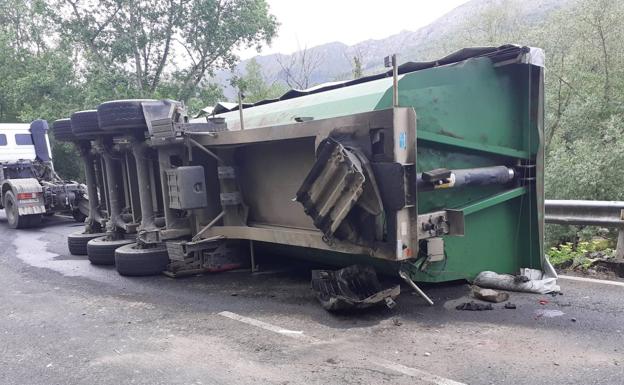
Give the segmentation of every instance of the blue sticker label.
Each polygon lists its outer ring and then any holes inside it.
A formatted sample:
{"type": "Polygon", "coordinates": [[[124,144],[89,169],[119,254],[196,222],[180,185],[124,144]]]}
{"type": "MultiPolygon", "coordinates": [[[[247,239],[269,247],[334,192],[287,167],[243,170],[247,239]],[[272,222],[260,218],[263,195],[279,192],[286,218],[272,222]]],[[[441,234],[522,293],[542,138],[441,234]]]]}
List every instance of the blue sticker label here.
{"type": "Polygon", "coordinates": [[[405,132],[401,132],[399,138],[399,145],[401,149],[406,149],[406,134],[405,132]]]}

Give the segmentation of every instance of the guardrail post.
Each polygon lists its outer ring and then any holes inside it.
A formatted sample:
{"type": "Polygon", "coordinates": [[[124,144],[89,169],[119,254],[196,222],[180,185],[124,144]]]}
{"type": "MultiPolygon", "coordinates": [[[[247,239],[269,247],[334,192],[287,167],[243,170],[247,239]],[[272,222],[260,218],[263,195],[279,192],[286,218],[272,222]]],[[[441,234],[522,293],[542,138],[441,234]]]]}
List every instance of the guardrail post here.
{"type": "MultiPolygon", "coordinates": [[[[619,228],[618,226],[618,237],[616,247],[616,258],[619,259],[624,259],[624,226],[620,226],[619,228]]],[[[624,220],[624,209],[623,209],[621,210],[620,211],[620,220],[624,220]]]]}
{"type": "Polygon", "coordinates": [[[618,237],[616,249],[616,258],[619,259],[624,259],[624,227],[619,227],[618,230],[618,237]]]}

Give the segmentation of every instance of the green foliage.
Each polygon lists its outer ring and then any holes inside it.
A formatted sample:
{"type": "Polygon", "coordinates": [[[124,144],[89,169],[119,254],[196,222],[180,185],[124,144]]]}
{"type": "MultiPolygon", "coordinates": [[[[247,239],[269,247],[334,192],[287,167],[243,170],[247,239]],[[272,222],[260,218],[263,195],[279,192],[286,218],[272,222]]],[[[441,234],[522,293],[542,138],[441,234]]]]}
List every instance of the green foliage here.
{"type": "Polygon", "coordinates": [[[585,269],[590,267],[593,261],[592,255],[598,252],[602,255],[609,257],[613,256],[613,250],[608,247],[608,241],[601,239],[594,239],[590,241],[582,241],[575,245],[573,243],[567,242],[562,244],[557,247],[550,247],[547,251],[547,256],[550,262],[555,266],[564,266],[569,265],[585,269]]]}
{"type": "Polygon", "coordinates": [[[275,82],[268,84],[265,80],[262,73],[262,68],[255,59],[251,59],[246,63],[245,75],[239,77],[235,77],[233,84],[236,88],[240,89],[243,93],[245,102],[252,103],[263,100],[276,98],[281,96],[287,91],[287,87],[285,85],[275,82]]]}
{"type": "MultiPolygon", "coordinates": [[[[216,68],[230,68],[238,59],[234,53],[239,48],[258,46],[270,41],[276,32],[278,24],[264,0],[100,0],[95,3],[87,0],[0,0],[0,122],[28,122],[39,117],[52,122],[79,110],[90,109],[107,100],[134,98],[170,98],[187,102],[191,115],[223,98],[221,88],[207,80],[216,68]]],[[[58,172],[65,178],[80,179],[82,174],[73,145],[52,141],[52,150],[58,172]]]]}
{"type": "Polygon", "coordinates": [[[552,247],[548,250],[547,255],[549,260],[554,266],[558,266],[572,260],[580,255],[580,254],[584,255],[584,253],[580,253],[574,250],[572,243],[565,243],[557,247],[552,247]]]}
{"type": "Polygon", "coordinates": [[[54,162],[55,171],[65,179],[78,181],[84,183],[84,167],[79,156],[77,156],[77,151],[73,144],[69,143],[55,141],[53,137],[51,139],[52,151],[52,155],[54,162]]]}
{"type": "Polygon", "coordinates": [[[357,79],[362,77],[363,75],[362,60],[360,56],[357,55],[353,57],[353,69],[352,71],[353,79],[357,79]]]}
{"type": "Polygon", "coordinates": [[[71,0],[54,0],[60,12],[56,13],[55,20],[64,39],[76,49],[80,58],[96,65],[94,75],[90,66],[83,70],[86,78],[92,77],[103,82],[115,79],[115,84],[106,89],[119,93],[142,97],[152,97],[163,92],[162,87],[170,91],[175,90],[175,94],[168,94],[169,98],[187,102],[201,95],[206,77],[219,68],[228,68],[234,65],[238,59],[234,52],[239,48],[258,46],[270,41],[275,34],[278,25],[274,16],[270,14],[265,0],[236,0],[228,1],[206,0],[100,0],[95,8],[89,1],[71,0]],[[165,84],[174,81],[177,87],[165,84]]]}

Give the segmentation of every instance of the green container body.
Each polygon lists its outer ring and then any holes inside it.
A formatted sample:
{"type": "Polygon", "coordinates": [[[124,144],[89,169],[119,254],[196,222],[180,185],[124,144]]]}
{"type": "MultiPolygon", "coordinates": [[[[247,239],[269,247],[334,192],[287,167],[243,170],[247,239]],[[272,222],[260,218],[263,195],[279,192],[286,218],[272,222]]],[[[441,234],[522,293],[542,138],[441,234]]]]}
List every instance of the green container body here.
{"type": "MultiPolygon", "coordinates": [[[[368,261],[385,271],[406,268],[416,282],[439,282],[473,278],[481,271],[488,270],[504,273],[514,273],[523,267],[541,269],[543,262],[543,68],[535,65],[518,63],[495,65],[488,57],[476,57],[458,63],[426,69],[400,75],[398,83],[399,106],[414,108],[417,118],[417,172],[438,168],[459,169],[502,165],[513,167],[522,164],[534,166],[533,178],[522,186],[487,186],[437,190],[418,193],[418,213],[425,213],[442,209],[463,209],[465,217],[465,236],[444,236],[446,259],[422,267],[420,261],[399,264],[363,257],[309,250],[302,253],[311,258],[339,265],[368,261]]],[[[245,128],[259,127],[292,123],[296,117],[330,118],[392,107],[392,78],[389,77],[244,109],[245,128]]],[[[239,112],[233,111],[221,115],[232,128],[238,126],[239,112]]],[[[277,250],[280,245],[270,245],[277,250]]]]}

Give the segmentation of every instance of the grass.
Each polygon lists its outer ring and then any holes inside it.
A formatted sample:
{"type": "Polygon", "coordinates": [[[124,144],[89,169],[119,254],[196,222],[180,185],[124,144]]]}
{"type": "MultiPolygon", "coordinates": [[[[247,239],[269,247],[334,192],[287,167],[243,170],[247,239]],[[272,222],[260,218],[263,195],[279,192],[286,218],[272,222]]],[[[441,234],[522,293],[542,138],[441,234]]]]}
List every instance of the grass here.
{"type": "Polygon", "coordinates": [[[591,239],[593,240],[579,242],[576,245],[569,242],[563,243],[556,247],[551,247],[547,252],[547,257],[553,266],[561,268],[570,268],[575,269],[580,268],[585,270],[592,266],[593,262],[600,258],[612,258],[615,252],[609,246],[609,241],[605,239],[591,239]]]}

